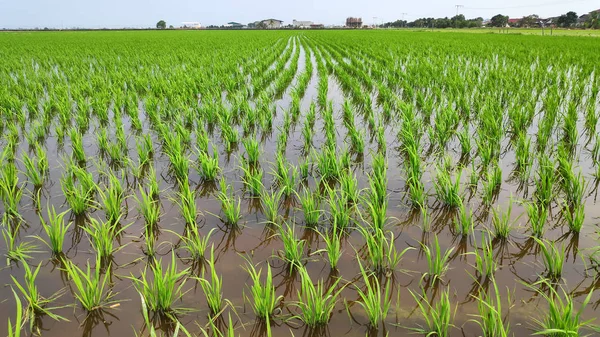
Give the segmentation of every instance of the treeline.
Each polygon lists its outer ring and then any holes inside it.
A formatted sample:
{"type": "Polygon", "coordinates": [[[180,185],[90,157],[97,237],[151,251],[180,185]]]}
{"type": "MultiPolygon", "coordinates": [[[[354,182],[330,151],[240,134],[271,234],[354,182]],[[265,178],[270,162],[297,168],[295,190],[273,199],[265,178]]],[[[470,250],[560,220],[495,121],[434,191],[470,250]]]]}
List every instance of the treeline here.
{"type": "Polygon", "coordinates": [[[507,16],[501,14],[497,14],[487,21],[480,17],[470,19],[466,19],[464,15],[460,14],[450,18],[420,18],[411,22],[404,20],[397,20],[392,22],[388,22],[380,26],[384,28],[477,28],[485,26],[488,27],[532,27],[549,26],[567,28],[581,28],[600,29],[600,9],[578,17],[576,12],[570,11],[557,17],[541,18],[535,14],[530,15],[517,19],[511,19],[507,16]]]}

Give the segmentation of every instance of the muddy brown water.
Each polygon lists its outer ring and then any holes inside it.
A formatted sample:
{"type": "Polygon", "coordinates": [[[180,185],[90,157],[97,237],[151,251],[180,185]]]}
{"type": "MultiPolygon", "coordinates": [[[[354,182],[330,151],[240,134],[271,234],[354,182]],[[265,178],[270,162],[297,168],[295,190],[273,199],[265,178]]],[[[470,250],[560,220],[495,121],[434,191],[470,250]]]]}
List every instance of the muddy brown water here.
{"type": "MultiPolygon", "coordinates": [[[[238,158],[243,155],[243,145],[228,158],[216,134],[211,138],[219,149],[222,172],[242,200],[243,218],[239,229],[228,228],[219,219],[220,203],[216,198],[209,185],[203,184],[195,171],[190,169],[190,183],[200,191],[196,204],[201,211],[199,230],[203,235],[216,228],[210,241],[214,246],[218,273],[223,276],[224,295],[234,306],[235,310],[227,310],[217,325],[225,325],[230,313],[239,336],[264,336],[265,328],[256,322],[250,306],[243,300],[251,281],[243,269],[244,257],[272,265],[277,295],[284,295],[286,305],[272,328],[272,336],[354,336],[377,335],[402,336],[411,333],[408,329],[424,322],[410,291],[420,293],[420,277],[426,272],[427,264],[419,244],[430,242],[436,232],[443,250],[454,247],[450,269],[441,285],[427,289],[426,296],[431,299],[439,298],[439,292],[448,286],[456,312],[451,336],[479,336],[480,330],[473,321],[478,305],[472,296],[477,294],[478,284],[489,284],[487,280],[475,277],[473,252],[490,220],[490,214],[482,206],[478,194],[467,200],[477,216],[475,235],[464,238],[455,235],[452,228],[454,213],[442,208],[431,194],[429,199],[432,233],[423,233],[421,217],[407,206],[401,160],[395,150],[395,130],[387,129],[388,155],[389,228],[394,233],[398,250],[415,247],[405,254],[399,267],[392,276],[394,295],[400,294],[383,326],[375,334],[368,328],[366,315],[354,302],[358,297],[354,287],[362,285],[356,255],[364,243],[356,230],[345,238],[338,272],[332,272],[324,256],[315,252],[325,247],[322,239],[311,230],[302,228],[302,214],[293,201],[283,206],[279,213],[298,223],[297,234],[307,241],[306,266],[314,282],[321,278],[329,282],[340,276],[346,286],[327,327],[318,331],[308,329],[297,319],[289,318],[297,312],[290,304],[296,300],[299,281],[297,275],[289,275],[286,266],[275,256],[282,245],[265,224],[265,219],[256,200],[243,195],[238,158]]],[[[49,260],[47,248],[39,244],[40,253],[34,254],[31,265],[43,264],[37,283],[41,294],[47,296],[63,288],[66,293],[56,301],[55,306],[70,306],[55,311],[69,320],[58,322],[43,316],[39,324],[43,336],[129,336],[144,329],[139,296],[128,277],[137,275],[149,262],[142,252],[144,223],[137,213],[135,199],[128,197],[125,206],[126,214],[121,223],[130,224],[119,242],[125,247],[115,254],[112,269],[113,290],[118,293],[119,306],[89,318],[77,304],[66,277],[58,264],[49,260]]],[[[527,234],[527,218],[521,205],[515,202],[512,217],[521,227],[515,230],[509,242],[494,244],[494,252],[500,268],[495,275],[504,299],[509,290],[514,301],[508,316],[514,336],[531,335],[533,325],[532,318],[539,318],[545,306],[542,298],[524,284],[535,282],[544,269],[538,250],[527,234]]],[[[571,235],[555,218],[551,219],[545,237],[563,242],[568,252],[563,278],[579,304],[600,282],[586,271],[584,255],[597,245],[597,220],[600,214],[592,184],[589,196],[585,199],[586,219],[580,236],[571,235]]],[[[160,222],[159,251],[165,265],[169,262],[172,247],[178,243],[177,236],[170,232],[183,233],[185,226],[177,207],[168,197],[174,195],[174,183],[168,173],[168,158],[160,154],[153,159],[161,186],[162,215],[160,222]]],[[[69,153],[69,140],[61,147],[51,135],[46,143],[51,168],[50,177],[42,191],[42,205],[51,204],[62,211],[68,209],[59,185],[63,170],[61,158],[69,153]]],[[[197,282],[191,279],[185,285],[186,292],[178,306],[195,309],[192,313],[181,316],[180,320],[191,333],[199,333],[199,327],[207,323],[208,306],[197,282]]],[[[7,331],[6,318],[14,315],[14,301],[10,290],[11,274],[21,281],[23,273],[22,265],[12,263],[0,270],[0,318],[0,331],[7,331]]],[[[77,223],[69,230],[66,251],[68,257],[80,266],[95,257],[89,241],[78,226],[85,220],[70,218],[77,223]]],[[[494,206],[505,209],[512,195],[517,199],[529,195],[508,179],[512,168],[512,151],[502,158],[503,184],[494,206]]],[[[44,236],[30,198],[23,197],[20,210],[25,222],[20,239],[34,241],[33,235],[44,236]]],[[[262,142],[261,166],[265,171],[265,182],[271,182],[270,165],[274,160],[277,130],[262,142]]],[[[286,157],[294,165],[303,160],[301,127],[297,126],[290,134],[286,157]]],[[[335,78],[330,76],[328,98],[333,101],[336,117],[341,116],[341,108],[345,96],[335,78]]],[[[304,113],[316,98],[317,72],[314,51],[312,55],[313,76],[301,104],[304,113]]],[[[370,169],[370,155],[365,155],[363,161],[354,163],[353,167],[361,188],[368,187],[367,173],[370,169]]],[[[93,124],[84,138],[86,154],[92,159],[98,152],[93,124]]],[[[588,318],[596,317],[600,309],[600,292],[595,292],[584,316],[588,318]]],[[[429,193],[433,194],[432,173],[435,160],[426,158],[427,170],[423,178],[429,193]]],[[[277,103],[276,125],[281,124],[283,112],[290,103],[286,93],[277,103]]],[[[190,273],[199,273],[200,266],[191,266],[179,250],[178,268],[193,268],[190,273]]],[[[137,192],[137,183],[129,177],[122,181],[130,193],[137,192]]],[[[297,75],[305,69],[304,52],[302,47],[297,75]]],[[[458,143],[451,143],[448,152],[458,158],[458,143]]],[[[129,140],[129,152],[135,156],[135,141],[132,136],[129,140]]],[[[374,140],[368,144],[366,153],[378,147],[374,140]]],[[[99,175],[94,165],[87,163],[97,180],[99,175]]],[[[87,215],[103,219],[102,210],[87,215]]],[[[344,146],[344,134],[338,134],[338,145],[344,146]]],[[[322,144],[323,138],[317,131],[314,142],[322,144]]],[[[315,179],[309,178],[308,185],[315,189],[315,179]]],[[[29,150],[22,144],[18,154],[29,150]]],[[[314,128],[323,127],[319,118],[314,128]]],[[[584,171],[587,179],[591,171],[584,171]]]]}

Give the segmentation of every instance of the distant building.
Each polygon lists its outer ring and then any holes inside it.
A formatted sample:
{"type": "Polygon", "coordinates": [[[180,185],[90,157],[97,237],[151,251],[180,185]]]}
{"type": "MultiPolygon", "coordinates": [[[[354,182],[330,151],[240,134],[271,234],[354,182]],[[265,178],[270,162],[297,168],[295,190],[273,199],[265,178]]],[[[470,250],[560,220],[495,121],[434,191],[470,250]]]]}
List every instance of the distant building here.
{"type": "Polygon", "coordinates": [[[201,23],[199,22],[184,22],[180,23],[182,24],[181,28],[192,29],[198,29],[202,28],[201,23]]]}
{"type": "Polygon", "coordinates": [[[229,22],[225,25],[223,25],[227,28],[240,29],[244,27],[244,25],[240,23],[234,22],[229,22]]]}
{"type": "Polygon", "coordinates": [[[325,28],[323,24],[311,24],[310,27],[312,29],[321,29],[325,28]]]}
{"type": "Polygon", "coordinates": [[[263,24],[265,28],[272,29],[281,28],[283,21],[275,19],[268,19],[260,21],[262,22],[260,23],[263,24]]]}
{"type": "Polygon", "coordinates": [[[294,19],[292,25],[296,28],[311,28],[309,27],[314,24],[313,23],[312,21],[298,21],[294,19]]]}
{"type": "Polygon", "coordinates": [[[346,27],[353,28],[360,28],[364,25],[363,24],[362,18],[348,17],[346,20],[346,27]]]}

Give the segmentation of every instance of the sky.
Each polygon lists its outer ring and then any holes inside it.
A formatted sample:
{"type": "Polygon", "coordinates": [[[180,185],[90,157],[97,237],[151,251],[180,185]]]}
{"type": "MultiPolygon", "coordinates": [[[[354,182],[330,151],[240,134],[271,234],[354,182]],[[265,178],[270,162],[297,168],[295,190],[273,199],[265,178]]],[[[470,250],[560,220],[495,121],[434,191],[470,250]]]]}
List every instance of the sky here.
{"type": "Polygon", "coordinates": [[[239,22],[244,24],[268,18],[283,20],[285,24],[291,24],[292,20],[306,20],[327,25],[343,25],[347,16],[362,17],[365,24],[379,23],[404,19],[411,21],[421,17],[450,17],[456,15],[457,9],[455,5],[460,4],[459,12],[468,18],[481,17],[486,19],[500,13],[515,18],[535,13],[542,17],[557,16],[572,10],[580,15],[600,8],[598,0],[424,0],[418,1],[396,0],[307,0],[303,1],[283,0],[220,0],[216,1],[196,0],[17,0],[0,0],[0,28],[93,28],[154,27],[159,20],[165,20],[168,25],[181,26],[183,22],[200,22],[203,26],[212,25],[221,25],[231,21],[239,22]]]}

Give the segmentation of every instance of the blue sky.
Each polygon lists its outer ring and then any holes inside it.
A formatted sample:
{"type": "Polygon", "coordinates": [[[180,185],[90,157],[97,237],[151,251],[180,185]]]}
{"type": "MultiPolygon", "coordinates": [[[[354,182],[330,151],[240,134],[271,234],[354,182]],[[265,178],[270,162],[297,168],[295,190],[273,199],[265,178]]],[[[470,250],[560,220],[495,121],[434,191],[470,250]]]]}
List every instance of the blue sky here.
{"type": "Polygon", "coordinates": [[[232,21],[246,23],[267,18],[276,18],[290,24],[293,19],[312,21],[327,24],[343,24],[347,16],[360,16],[367,23],[372,23],[375,16],[377,22],[387,22],[402,18],[402,13],[407,13],[404,17],[410,21],[422,17],[435,17],[452,16],[456,14],[455,3],[465,6],[459,11],[468,18],[480,16],[487,18],[499,13],[515,17],[536,13],[543,17],[559,15],[570,10],[576,11],[580,15],[600,7],[598,0],[486,0],[456,0],[452,1],[442,0],[406,1],[398,0],[309,0],[305,1],[263,0],[244,1],[240,0],[222,0],[209,2],[205,0],[111,0],[94,1],[86,0],[0,0],[0,28],[33,28],[37,27],[64,28],[80,27],[91,28],[148,27],[154,26],[158,20],[164,19],[170,25],[179,26],[186,21],[196,21],[206,25],[219,25],[232,21]]]}

